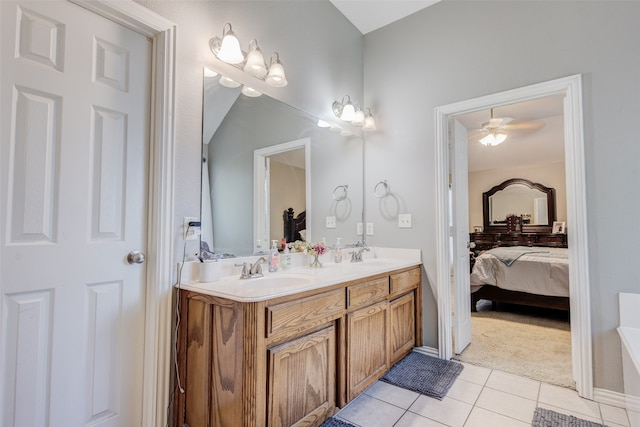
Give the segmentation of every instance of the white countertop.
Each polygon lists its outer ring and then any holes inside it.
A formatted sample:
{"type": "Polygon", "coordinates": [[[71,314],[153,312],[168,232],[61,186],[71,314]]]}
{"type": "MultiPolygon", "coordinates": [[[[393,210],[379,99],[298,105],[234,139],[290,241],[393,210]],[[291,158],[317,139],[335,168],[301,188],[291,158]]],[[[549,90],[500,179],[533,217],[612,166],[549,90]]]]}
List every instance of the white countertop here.
{"type": "MultiPolygon", "coordinates": [[[[252,279],[239,279],[239,274],[223,277],[218,281],[207,283],[196,281],[184,282],[178,287],[182,289],[241,302],[255,302],[294,294],[306,291],[318,289],[336,284],[419,265],[421,262],[419,250],[376,248],[372,257],[365,257],[364,262],[352,263],[347,259],[341,263],[325,262],[323,268],[313,268],[306,266],[300,266],[271,273],[267,272],[265,267],[264,277],[252,279]]],[[[236,258],[236,263],[245,261],[236,258]]]]}

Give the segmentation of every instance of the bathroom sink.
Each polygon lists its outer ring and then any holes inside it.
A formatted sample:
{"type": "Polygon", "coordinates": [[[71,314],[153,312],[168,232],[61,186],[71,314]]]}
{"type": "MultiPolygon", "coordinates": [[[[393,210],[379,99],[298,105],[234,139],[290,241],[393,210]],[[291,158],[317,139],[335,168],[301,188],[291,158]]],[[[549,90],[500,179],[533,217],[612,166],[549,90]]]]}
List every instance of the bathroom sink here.
{"type": "Polygon", "coordinates": [[[313,281],[312,278],[300,275],[289,275],[285,276],[277,275],[271,275],[263,277],[246,280],[245,283],[268,287],[285,287],[310,284],[313,281]]]}
{"type": "Polygon", "coordinates": [[[354,265],[361,266],[365,268],[383,268],[392,267],[398,265],[398,260],[380,259],[373,258],[371,259],[366,259],[360,263],[354,263],[354,265]]]}

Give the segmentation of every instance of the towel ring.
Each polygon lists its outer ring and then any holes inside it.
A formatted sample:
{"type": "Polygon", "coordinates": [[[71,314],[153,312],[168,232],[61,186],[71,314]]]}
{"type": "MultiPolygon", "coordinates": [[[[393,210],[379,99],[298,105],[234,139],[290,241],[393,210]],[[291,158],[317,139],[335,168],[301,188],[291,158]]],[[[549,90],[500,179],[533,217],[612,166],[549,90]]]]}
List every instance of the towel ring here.
{"type": "Polygon", "coordinates": [[[374,195],[378,198],[382,198],[388,195],[390,191],[390,186],[387,181],[388,180],[384,180],[379,182],[378,182],[374,188],[374,195]]]}
{"type": "Polygon", "coordinates": [[[334,188],[333,195],[334,200],[338,201],[342,201],[346,199],[348,194],[348,185],[340,185],[334,188]]]}

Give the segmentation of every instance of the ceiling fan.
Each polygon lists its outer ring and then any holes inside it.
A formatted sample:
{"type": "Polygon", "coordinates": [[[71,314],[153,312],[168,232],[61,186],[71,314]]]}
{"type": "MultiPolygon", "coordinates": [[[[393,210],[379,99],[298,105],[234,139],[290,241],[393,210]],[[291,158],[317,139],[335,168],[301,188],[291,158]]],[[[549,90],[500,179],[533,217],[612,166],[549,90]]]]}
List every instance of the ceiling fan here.
{"type": "Polygon", "coordinates": [[[545,122],[541,120],[528,120],[516,121],[511,117],[502,117],[494,118],[493,108],[490,109],[490,120],[482,123],[480,128],[474,129],[468,131],[468,140],[473,141],[477,140],[485,146],[493,146],[498,145],[505,141],[508,135],[515,136],[519,136],[526,133],[534,132],[545,126],[545,122]]]}

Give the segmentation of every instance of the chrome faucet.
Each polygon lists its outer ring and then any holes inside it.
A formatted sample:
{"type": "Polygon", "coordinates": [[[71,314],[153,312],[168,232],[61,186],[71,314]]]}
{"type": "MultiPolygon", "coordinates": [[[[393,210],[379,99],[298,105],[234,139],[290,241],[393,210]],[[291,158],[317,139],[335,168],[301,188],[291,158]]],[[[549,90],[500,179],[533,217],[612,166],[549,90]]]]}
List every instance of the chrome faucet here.
{"type": "Polygon", "coordinates": [[[247,279],[263,277],[264,275],[262,269],[262,264],[266,264],[266,259],[261,256],[252,264],[245,262],[241,264],[234,264],[237,266],[242,266],[242,271],[239,279],[247,279]]]}
{"type": "Polygon", "coordinates": [[[363,260],[362,256],[364,251],[370,251],[370,249],[367,245],[365,241],[358,241],[355,246],[357,249],[352,252],[351,253],[351,262],[362,262],[363,260]]]}

